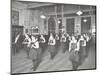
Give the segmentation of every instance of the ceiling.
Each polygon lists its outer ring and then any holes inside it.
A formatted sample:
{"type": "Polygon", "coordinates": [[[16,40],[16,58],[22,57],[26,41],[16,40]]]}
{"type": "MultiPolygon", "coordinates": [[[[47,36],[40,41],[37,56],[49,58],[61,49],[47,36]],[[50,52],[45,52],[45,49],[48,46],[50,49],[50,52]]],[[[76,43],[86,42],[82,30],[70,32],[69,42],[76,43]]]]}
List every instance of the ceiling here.
{"type": "Polygon", "coordinates": [[[33,9],[31,10],[35,9],[44,10],[46,12],[51,12],[55,10],[55,6],[57,6],[58,13],[59,12],[61,12],[61,8],[62,4],[64,7],[64,11],[68,11],[66,12],[71,11],[76,11],[80,8],[82,10],[90,10],[92,6],[93,11],[94,10],[97,9],[93,6],[87,5],[81,5],[69,4],[65,4],[51,3],[42,2],[30,1],[25,1],[17,0],[13,0],[11,1],[19,2],[19,3],[27,5],[28,10],[29,9],[33,9]]]}
{"type": "Polygon", "coordinates": [[[40,2],[32,1],[28,1],[16,0],[11,0],[14,2],[18,2],[24,4],[28,6],[28,8],[36,8],[44,6],[56,5],[52,3],[40,2]]]}

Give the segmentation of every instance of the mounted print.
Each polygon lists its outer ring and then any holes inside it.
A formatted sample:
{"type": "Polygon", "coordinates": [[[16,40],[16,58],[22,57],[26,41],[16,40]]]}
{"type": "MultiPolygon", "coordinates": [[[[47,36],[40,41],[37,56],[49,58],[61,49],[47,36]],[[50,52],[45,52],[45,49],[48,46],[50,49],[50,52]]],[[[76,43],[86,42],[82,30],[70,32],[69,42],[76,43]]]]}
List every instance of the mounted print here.
{"type": "Polygon", "coordinates": [[[60,3],[38,2],[34,1],[16,0],[11,0],[11,48],[11,73],[12,75],[25,74],[29,74],[49,72],[57,72],[72,71],[87,70],[91,70],[96,69],[96,6],[92,5],[86,5],[70,4],[64,3],[66,4],[60,3]]]}
{"type": "Polygon", "coordinates": [[[19,12],[17,11],[12,10],[12,17],[11,15],[12,21],[12,25],[18,25],[19,21],[19,12]]]}

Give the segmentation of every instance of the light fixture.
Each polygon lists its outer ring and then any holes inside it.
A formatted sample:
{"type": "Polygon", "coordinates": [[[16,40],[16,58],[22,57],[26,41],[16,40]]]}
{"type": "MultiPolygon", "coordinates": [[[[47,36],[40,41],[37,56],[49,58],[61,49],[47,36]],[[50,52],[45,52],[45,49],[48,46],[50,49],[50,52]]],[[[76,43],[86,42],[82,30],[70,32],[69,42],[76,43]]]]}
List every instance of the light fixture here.
{"type": "Polygon", "coordinates": [[[37,29],[38,29],[38,26],[34,27],[37,29]]]}
{"type": "Polygon", "coordinates": [[[81,14],[82,16],[83,12],[79,10],[76,14],[80,16],[81,14]]]}
{"type": "Polygon", "coordinates": [[[40,19],[45,19],[47,17],[44,15],[39,16],[42,18],[40,19]]]}
{"type": "Polygon", "coordinates": [[[41,7],[40,13],[40,17],[41,19],[45,19],[46,17],[45,11],[44,10],[46,9],[42,8],[41,7]]]}
{"type": "Polygon", "coordinates": [[[85,19],[82,21],[86,23],[87,21],[87,19],[85,19]]]}
{"type": "Polygon", "coordinates": [[[80,5],[79,7],[79,11],[75,13],[80,16],[81,15],[84,13],[80,10],[80,5]]]}
{"type": "Polygon", "coordinates": [[[58,19],[58,24],[60,24],[61,23],[58,19]]]}

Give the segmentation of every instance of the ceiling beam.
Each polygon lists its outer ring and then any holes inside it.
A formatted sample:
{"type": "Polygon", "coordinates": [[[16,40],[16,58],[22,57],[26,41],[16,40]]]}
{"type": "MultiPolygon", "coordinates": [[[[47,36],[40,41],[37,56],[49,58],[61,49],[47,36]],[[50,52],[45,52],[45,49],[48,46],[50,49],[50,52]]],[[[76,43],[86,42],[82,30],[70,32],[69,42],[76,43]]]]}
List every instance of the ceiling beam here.
{"type": "Polygon", "coordinates": [[[36,8],[44,6],[56,5],[54,4],[45,4],[41,3],[43,4],[37,4],[39,3],[36,4],[32,3],[34,4],[30,4],[29,3],[28,8],[36,8]]]}

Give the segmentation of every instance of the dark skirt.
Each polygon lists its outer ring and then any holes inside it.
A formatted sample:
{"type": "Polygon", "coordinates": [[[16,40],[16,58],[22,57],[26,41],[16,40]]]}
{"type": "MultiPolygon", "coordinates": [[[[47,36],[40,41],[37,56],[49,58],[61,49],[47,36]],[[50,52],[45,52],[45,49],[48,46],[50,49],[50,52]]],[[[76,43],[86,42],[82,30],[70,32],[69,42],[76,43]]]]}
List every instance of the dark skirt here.
{"type": "Polygon", "coordinates": [[[71,50],[70,54],[69,59],[70,60],[72,64],[72,68],[73,70],[77,70],[77,69],[79,65],[79,52],[77,51],[71,50]]]}
{"type": "Polygon", "coordinates": [[[82,47],[80,47],[80,51],[79,52],[81,57],[85,57],[86,55],[86,47],[84,46],[82,47]]]}
{"type": "Polygon", "coordinates": [[[55,46],[53,45],[49,45],[49,52],[55,52],[55,46]]]}
{"type": "Polygon", "coordinates": [[[28,59],[29,57],[30,47],[26,47],[25,49],[28,59]]]}
{"type": "Polygon", "coordinates": [[[66,50],[66,43],[64,42],[61,43],[61,48],[62,52],[65,52],[66,50]]]}
{"type": "Polygon", "coordinates": [[[79,61],[79,52],[77,51],[71,50],[70,54],[69,59],[71,62],[75,62],[78,63],[79,61]]]}
{"type": "Polygon", "coordinates": [[[49,51],[50,53],[51,59],[53,59],[57,53],[57,50],[56,50],[54,45],[50,45],[49,47],[49,51]]]}
{"type": "Polygon", "coordinates": [[[37,60],[41,59],[41,51],[42,53],[41,48],[31,48],[29,54],[29,58],[32,60],[37,60]]]}
{"type": "Polygon", "coordinates": [[[59,50],[60,43],[59,40],[56,40],[55,48],[58,50],[59,50]]]}
{"type": "Polygon", "coordinates": [[[85,47],[80,47],[79,56],[80,58],[79,59],[81,65],[84,61],[86,57],[86,47],[84,46],[85,47]]]}
{"type": "Polygon", "coordinates": [[[45,43],[40,43],[40,46],[43,54],[45,52],[47,48],[47,44],[45,43]]]}
{"type": "Polygon", "coordinates": [[[90,47],[90,42],[87,42],[86,45],[86,55],[88,56],[89,51],[90,47]]]}
{"type": "Polygon", "coordinates": [[[66,44],[66,49],[69,50],[69,41],[67,41],[66,44]]]}

